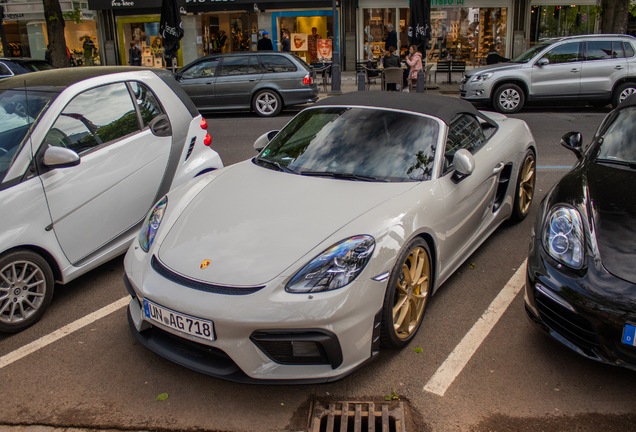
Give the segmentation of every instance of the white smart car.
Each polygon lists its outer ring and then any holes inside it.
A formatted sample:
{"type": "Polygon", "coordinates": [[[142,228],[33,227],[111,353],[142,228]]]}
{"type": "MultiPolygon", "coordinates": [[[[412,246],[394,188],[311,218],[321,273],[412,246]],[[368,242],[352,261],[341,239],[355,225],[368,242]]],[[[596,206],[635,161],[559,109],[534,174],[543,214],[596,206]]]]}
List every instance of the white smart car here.
{"type": "Polygon", "coordinates": [[[137,68],[94,67],[36,72],[2,80],[0,84],[0,332],[17,332],[31,325],[41,317],[51,300],[55,282],[64,284],[125,251],[138,233],[144,217],[155,202],[170,190],[203,173],[223,167],[220,157],[211,147],[206,123],[183,90],[168,73],[137,68]]]}
{"type": "Polygon", "coordinates": [[[429,297],[506,218],[524,219],[534,196],[536,145],[525,122],[494,113],[480,113],[468,102],[446,97],[417,94],[360,92],[324,100],[298,114],[282,131],[263,135],[254,146],[263,149],[256,158],[211,173],[163,196],[147,216],[138,240],[132,244],[125,258],[125,284],[132,297],[128,312],[130,327],[137,340],[160,355],[192,369],[218,377],[237,381],[324,382],[345,376],[377,355],[382,344],[401,348],[410,342],[420,328],[429,297]]]}

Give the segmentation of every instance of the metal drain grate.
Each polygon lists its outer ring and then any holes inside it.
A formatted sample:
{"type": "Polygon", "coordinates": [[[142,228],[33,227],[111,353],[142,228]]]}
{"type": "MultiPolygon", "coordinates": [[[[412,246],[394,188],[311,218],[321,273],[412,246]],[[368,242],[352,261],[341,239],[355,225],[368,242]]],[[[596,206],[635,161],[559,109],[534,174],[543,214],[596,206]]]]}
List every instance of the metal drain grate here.
{"type": "Polygon", "coordinates": [[[399,402],[393,409],[389,410],[389,404],[381,404],[377,406],[372,402],[338,402],[328,404],[328,410],[316,402],[312,411],[310,432],[406,432],[403,402],[399,402]]]}

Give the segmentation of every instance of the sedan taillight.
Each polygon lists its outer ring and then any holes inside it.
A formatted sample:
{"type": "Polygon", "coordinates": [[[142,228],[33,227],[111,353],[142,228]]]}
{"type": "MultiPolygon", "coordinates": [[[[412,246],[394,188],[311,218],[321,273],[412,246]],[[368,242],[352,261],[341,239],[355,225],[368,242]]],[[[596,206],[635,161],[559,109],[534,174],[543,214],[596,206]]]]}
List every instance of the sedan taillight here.
{"type": "Polygon", "coordinates": [[[312,76],[308,75],[306,75],[303,80],[303,84],[308,85],[310,85],[314,83],[314,78],[312,76]]]}

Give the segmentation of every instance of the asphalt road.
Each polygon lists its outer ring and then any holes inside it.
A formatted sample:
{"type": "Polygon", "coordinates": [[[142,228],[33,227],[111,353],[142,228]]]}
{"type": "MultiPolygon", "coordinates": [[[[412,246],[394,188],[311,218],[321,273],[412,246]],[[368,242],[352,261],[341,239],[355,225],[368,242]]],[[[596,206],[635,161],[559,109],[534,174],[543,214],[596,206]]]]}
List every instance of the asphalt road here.
{"type": "MultiPolygon", "coordinates": [[[[121,256],[65,286],[58,286],[53,302],[40,323],[16,335],[0,335],[0,425],[38,425],[135,430],[259,431],[306,430],[311,401],[381,401],[393,392],[409,406],[410,430],[443,431],[535,430],[632,431],[636,413],[634,394],[636,376],[634,372],[591,362],[557,344],[534,328],[524,313],[522,292],[516,295],[488,335],[441,397],[423,389],[504,288],[516,285],[511,280],[527,256],[530,229],[540,200],[574,162],[576,157],[558,144],[562,134],[577,129],[588,142],[608,110],[563,108],[559,110],[529,109],[515,116],[528,122],[538,144],[537,194],[528,219],[519,224],[504,224],[464,263],[431,300],[420,332],[406,350],[384,350],[377,360],[337,383],[307,386],[253,386],[227,382],[190,371],[161,358],[136,342],[129,330],[124,307],[4,367],[1,359],[61,328],[126,296],[121,279],[123,268],[121,256]],[[165,401],[154,400],[161,393],[169,394],[165,401]]],[[[249,114],[207,115],[214,146],[227,166],[256,155],[251,145],[262,133],[285,126],[293,112],[286,112],[276,119],[261,119],[249,114]]]]}

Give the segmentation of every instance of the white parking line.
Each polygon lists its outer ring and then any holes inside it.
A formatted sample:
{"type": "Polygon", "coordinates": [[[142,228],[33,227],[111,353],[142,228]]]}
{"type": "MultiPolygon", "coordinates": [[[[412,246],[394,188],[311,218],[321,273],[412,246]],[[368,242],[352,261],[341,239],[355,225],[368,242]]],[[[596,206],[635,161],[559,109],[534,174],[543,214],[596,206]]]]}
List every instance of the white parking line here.
{"type": "Polygon", "coordinates": [[[65,326],[22,347],[0,358],[0,369],[1,369],[50,344],[88,325],[128,305],[131,297],[127,296],[65,326]]]}
{"type": "Polygon", "coordinates": [[[422,390],[443,396],[455,379],[460,373],[487,336],[524,285],[527,260],[526,259],[480,318],[474,325],[439,368],[422,390]]]}

